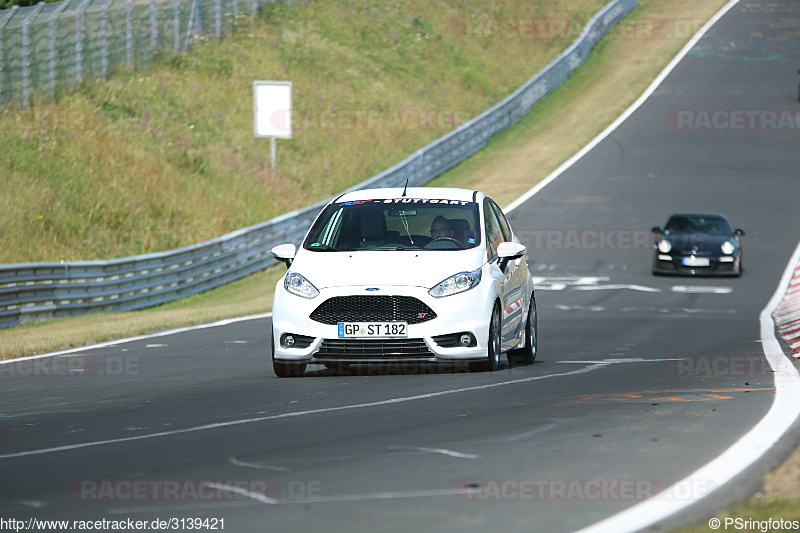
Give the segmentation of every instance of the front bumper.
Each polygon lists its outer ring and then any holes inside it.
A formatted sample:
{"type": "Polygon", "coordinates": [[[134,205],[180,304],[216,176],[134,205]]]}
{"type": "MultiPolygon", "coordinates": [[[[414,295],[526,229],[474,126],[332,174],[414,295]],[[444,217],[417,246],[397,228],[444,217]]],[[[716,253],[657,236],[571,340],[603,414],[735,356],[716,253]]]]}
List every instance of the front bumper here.
{"type": "Polygon", "coordinates": [[[481,284],[466,292],[442,298],[432,298],[424,287],[396,286],[380,286],[380,295],[407,296],[420,300],[435,312],[437,317],[420,323],[409,323],[406,338],[340,338],[337,324],[324,324],[310,318],[315,309],[328,299],[339,296],[366,295],[365,287],[341,287],[322,289],[316,298],[309,300],[287,293],[281,280],[277,283],[273,305],[273,339],[276,361],[303,363],[468,362],[486,359],[489,323],[494,298],[488,291],[490,284],[481,284]],[[453,335],[468,333],[474,337],[473,346],[454,346],[453,335]],[[292,347],[283,346],[280,339],[287,334],[303,336],[301,342],[292,347]]]}
{"type": "Polygon", "coordinates": [[[688,265],[684,264],[684,259],[689,259],[693,257],[688,254],[677,254],[673,253],[667,254],[656,252],[653,263],[653,274],[663,274],[707,276],[738,276],[741,272],[741,255],[729,256],[701,256],[708,259],[708,265],[704,266],[688,265]]]}

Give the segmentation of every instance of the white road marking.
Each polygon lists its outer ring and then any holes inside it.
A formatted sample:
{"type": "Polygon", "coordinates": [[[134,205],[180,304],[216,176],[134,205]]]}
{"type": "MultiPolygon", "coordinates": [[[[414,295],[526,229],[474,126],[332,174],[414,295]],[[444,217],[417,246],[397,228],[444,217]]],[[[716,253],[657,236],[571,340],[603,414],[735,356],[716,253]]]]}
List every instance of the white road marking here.
{"type": "Polygon", "coordinates": [[[719,286],[721,287],[707,286],[682,286],[678,285],[672,287],[671,292],[695,294],[728,294],[732,292],[734,288],[719,286]]]}
{"type": "Polygon", "coordinates": [[[322,497],[317,497],[298,499],[288,499],[282,500],[278,503],[285,504],[329,503],[395,499],[428,497],[468,495],[472,493],[480,493],[479,489],[466,488],[462,489],[427,489],[411,491],[404,491],[345,495],[322,497]]]}
{"type": "Polygon", "coordinates": [[[573,360],[556,361],[555,364],[593,364],[604,365],[619,364],[632,363],[655,362],[680,361],[684,359],[678,358],[652,359],[636,358],[626,358],[624,359],[616,358],[606,359],[594,361],[573,360]]]}
{"type": "Polygon", "coordinates": [[[405,397],[393,398],[371,402],[333,407],[291,412],[260,417],[215,423],[142,435],[86,442],[82,443],[29,450],[0,455],[0,460],[5,459],[48,454],[106,445],[185,434],[266,421],[340,411],[390,405],[422,400],[454,394],[479,390],[483,390],[541,380],[582,374],[604,368],[605,364],[597,364],[592,362],[588,367],[573,371],[561,373],[532,376],[508,381],[461,388],[405,397]]]}
{"type": "MultiPolygon", "coordinates": [[[[471,488],[425,489],[409,491],[383,492],[360,494],[347,494],[335,496],[302,498],[275,499],[260,493],[222,484],[208,484],[214,488],[222,490],[229,490],[257,502],[270,505],[281,504],[335,503],[365,501],[416,498],[425,498],[445,496],[449,497],[481,493],[479,488],[471,488]]],[[[183,511],[199,509],[242,506],[243,502],[202,502],[202,504],[191,504],[155,507],[123,508],[113,508],[107,511],[110,514],[126,514],[177,511],[183,511]]]]}
{"type": "Polygon", "coordinates": [[[545,290],[562,290],[568,286],[592,286],[604,281],[609,281],[609,277],[596,277],[586,276],[580,277],[576,276],[566,277],[555,277],[533,276],[533,283],[537,290],[541,288],[545,290]]]}
{"type": "Polygon", "coordinates": [[[248,490],[243,488],[222,483],[209,482],[202,484],[208,487],[223,491],[230,492],[237,494],[258,502],[268,504],[276,504],[280,502],[278,499],[272,498],[262,493],[248,490]]]}
{"type": "Polygon", "coordinates": [[[600,306],[571,306],[558,304],[554,306],[557,309],[567,311],[581,311],[602,312],[608,310],[604,307],[600,306]]]}
{"type": "Polygon", "coordinates": [[[661,289],[639,285],[631,284],[613,284],[609,285],[587,286],[581,286],[575,287],[575,290],[582,291],[611,290],[621,290],[625,289],[643,292],[661,292],[661,289]]]}
{"type": "Polygon", "coordinates": [[[5,504],[19,505],[23,505],[27,507],[36,508],[42,508],[46,506],[47,502],[32,500],[8,499],[4,500],[0,500],[0,503],[5,504]]]}
{"type": "Polygon", "coordinates": [[[242,467],[257,469],[262,470],[266,470],[282,472],[287,472],[291,470],[290,468],[267,465],[263,465],[254,463],[250,463],[239,460],[232,456],[228,458],[228,459],[231,464],[242,467]]]}
{"type": "Polygon", "coordinates": [[[401,446],[391,446],[390,449],[399,449],[420,451],[445,455],[450,457],[466,459],[476,459],[480,457],[478,455],[459,452],[451,450],[440,448],[417,447],[401,446]]]}
{"type": "Polygon", "coordinates": [[[147,348],[157,348],[166,347],[169,345],[165,344],[148,344],[144,347],[147,348]]]}

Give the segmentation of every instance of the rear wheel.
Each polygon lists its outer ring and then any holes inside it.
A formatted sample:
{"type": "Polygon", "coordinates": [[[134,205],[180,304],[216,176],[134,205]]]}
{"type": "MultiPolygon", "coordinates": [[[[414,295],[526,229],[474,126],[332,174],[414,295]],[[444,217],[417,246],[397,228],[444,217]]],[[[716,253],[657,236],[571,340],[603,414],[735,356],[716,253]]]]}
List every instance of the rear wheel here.
{"type": "Polygon", "coordinates": [[[535,360],[537,351],[538,339],[538,333],[537,329],[538,321],[535,299],[532,294],[530,303],[529,310],[526,322],[525,339],[525,344],[523,348],[510,351],[508,354],[509,363],[520,363],[526,365],[532,364],[535,360]]]}

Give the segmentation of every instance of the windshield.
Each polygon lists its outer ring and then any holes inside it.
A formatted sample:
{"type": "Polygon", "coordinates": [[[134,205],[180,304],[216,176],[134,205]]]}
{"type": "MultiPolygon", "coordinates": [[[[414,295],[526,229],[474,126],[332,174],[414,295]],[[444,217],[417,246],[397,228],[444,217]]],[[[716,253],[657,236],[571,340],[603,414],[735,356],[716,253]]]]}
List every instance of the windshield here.
{"type": "Polygon", "coordinates": [[[713,216],[683,216],[671,216],[664,230],[664,235],[675,234],[697,234],[720,235],[730,235],[732,232],[727,220],[721,217],[713,216]]]}
{"type": "Polygon", "coordinates": [[[303,245],[306,250],[317,251],[394,250],[412,249],[433,250],[461,250],[477,246],[480,241],[477,204],[473,202],[450,200],[400,198],[393,199],[335,203],[326,207],[314,224],[303,245]]]}

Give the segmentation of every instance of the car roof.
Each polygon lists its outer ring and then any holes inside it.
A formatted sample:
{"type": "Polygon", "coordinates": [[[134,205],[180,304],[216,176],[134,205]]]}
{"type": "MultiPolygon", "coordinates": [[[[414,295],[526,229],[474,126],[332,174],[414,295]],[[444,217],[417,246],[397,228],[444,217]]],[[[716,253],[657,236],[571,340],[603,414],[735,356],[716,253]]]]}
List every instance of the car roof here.
{"type": "Polygon", "coordinates": [[[722,218],[726,220],[728,219],[724,214],[715,212],[681,212],[672,214],[667,218],[678,217],[705,217],[710,218],[715,217],[722,218]]]}
{"type": "MultiPolygon", "coordinates": [[[[431,199],[446,199],[472,202],[481,195],[478,191],[458,188],[432,187],[409,187],[405,192],[405,196],[410,198],[431,199]]],[[[401,198],[405,189],[401,188],[386,188],[366,189],[344,193],[335,199],[336,203],[348,201],[352,201],[372,199],[384,199],[401,198]]]]}

